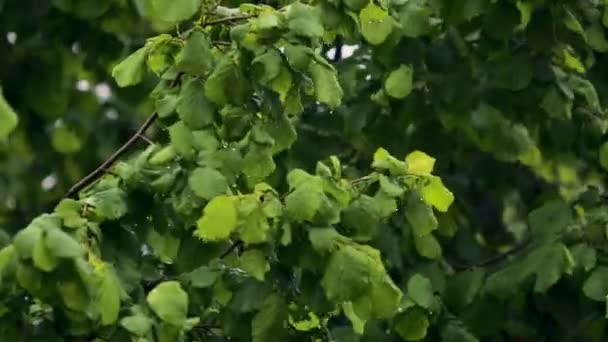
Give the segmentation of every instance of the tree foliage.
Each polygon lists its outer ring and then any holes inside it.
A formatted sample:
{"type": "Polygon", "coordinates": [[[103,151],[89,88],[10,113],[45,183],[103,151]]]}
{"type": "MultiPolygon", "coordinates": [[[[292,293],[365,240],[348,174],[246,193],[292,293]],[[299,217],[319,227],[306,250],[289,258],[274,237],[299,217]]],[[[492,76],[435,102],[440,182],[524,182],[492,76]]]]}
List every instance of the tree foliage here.
{"type": "Polygon", "coordinates": [[[285,341],[416,341],[605,340],[608,286],[605,175],[608,165],[606,89],[608,7],[598,1],[490,0],[334,0],[257,2],[185,0],[32,1],[18,3],[0,0],[0,31],[8,34],[0,43],[0,226],[2,230],[0,256],[0,336],[9,341],[285,341]]]}

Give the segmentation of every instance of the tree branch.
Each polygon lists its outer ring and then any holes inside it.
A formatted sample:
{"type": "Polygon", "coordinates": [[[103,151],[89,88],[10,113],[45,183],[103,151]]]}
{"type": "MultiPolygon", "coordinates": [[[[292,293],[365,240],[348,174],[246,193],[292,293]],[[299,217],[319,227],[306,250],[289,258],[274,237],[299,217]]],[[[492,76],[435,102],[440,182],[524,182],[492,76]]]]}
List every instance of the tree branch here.
{"type": "Polygon", "coordinates": [[[231,16],[209,21],[204,24],[204,26],[215,25],[228,22],[242,20],[248,19],[252,17],[251,15],[240,15],[238,16],[231,16]]]}
{"type": "MultiPolygon", "coordinates": [[[[102,164],[71,187],[64,196],[64,198],[68,198],[72,197],[104,175],[115,162],[132,146],[140,139],[148,128],[155,122],[159,115],[155,112],[153,112],[140,127],[135,134],[134,134],[106,160],[102,164]]],[[[171,88],[176,86],[179,82],[184,73],[180,72],[173,80],[170,85],[171,88]]]]}

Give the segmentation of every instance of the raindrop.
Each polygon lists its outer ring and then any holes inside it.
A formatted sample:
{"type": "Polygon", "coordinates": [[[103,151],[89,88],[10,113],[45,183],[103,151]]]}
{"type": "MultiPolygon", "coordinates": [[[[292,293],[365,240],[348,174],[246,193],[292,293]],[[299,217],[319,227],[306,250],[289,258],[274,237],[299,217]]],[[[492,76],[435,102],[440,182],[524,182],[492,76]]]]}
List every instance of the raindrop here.
{"type": "Polygon", "coordinates": [[[9,43],[9,44],[14,45],[16,43],[18,36],[16,33],[11,31],[7,33],[6,38],[9,43]]]}
{"type": "Polygon", "coordinates": [[[41,183],[41,188],[42,186],[43,190],[48,191],[55,187],[57,183],[57,179],[55,175],[54,174],[50,174],[43,179],[41,183]]]}

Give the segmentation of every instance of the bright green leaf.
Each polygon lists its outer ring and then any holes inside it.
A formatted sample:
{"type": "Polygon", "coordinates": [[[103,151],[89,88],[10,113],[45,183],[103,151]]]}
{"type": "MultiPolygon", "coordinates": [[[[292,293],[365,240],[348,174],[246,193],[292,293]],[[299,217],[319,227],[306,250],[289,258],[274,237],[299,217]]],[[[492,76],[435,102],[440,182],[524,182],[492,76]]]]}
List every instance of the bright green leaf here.
{"type": "Polygon", "coordinates": [[[433,158],[427,154],[423,152],[419,151],[415,151],[410,153],[406,156],[405,161],[407,165],[407,169],[408,173],[418,175],[430,175],[433,170],[435,162],[435,158],[433,158]]]}
{"type": "Polygon", "coordinates": [[[193,234],[204,241],[220,241],[227,240],[232,232],[236,229],[238,221],[237,218],[237,210],[236,210],[233,198],[226,196],[218,196],[211,200],[205,207],[203,216],[197,222],[197,229],[193,234]]]}
{"type": "Polygon", "coordinates": [[[315,88],[315,95],[318,101],[324,103],[333,108],[340,106],[343,94],[343,90],[338,82],[335,69],[326,66],[320,63],[314,61],[310,64],[309,69],[315,88]]]}
{"type": "Polygon", "coordinates": [[[99,310],[101,318],[101,325],[110,325],[115,323],[118,319],[120,307],[120,303],[121,289],[118,278],[115,275],[113,267],[105,263],[99,275],[101,276],[101,285],[98,290],[99,292],[97,302],[97,306],[99,310]]]}
{"type": "Polygon", "coordinates": [[[84,249],[78,241],[68,234],[59,228],[47,229],[45,238],[46,242],[46,246],[51,254],[57,257],[64,258],[74,258],[83,255],[84,249]]]}
{"type": "Polygon", "coordinates": [[[407,97],[411,92],[413,88],[413,71],[411,67],[405,65],[401,65],[400,67],[392,71],[387,78],[384,85],[384,89],[386,90],[386,93],[392,97],[400,99],[407,97]]]}
{"type": "Polygon", "coordinates": [[[142,47],[133,53],[113,68],[112,72],[112,76],[120,87],[124,87],[134,85],[142,81],[146,70],[145,61],[148,54],[148,47],[142,47]]]}
{"type": "Polygon", "coordinates": [[[420,194],[426,203],[433,206],[438,210],[442,212],[446,212],[454,200],[454,196],[451,191],[447,189],[440,178],[435,176],[429,177],[429,183],[420,189],[420,194]]]}
{"type": "Polygon", "coordinates": [[[394,23],[388,12],[371,1],[366,7],[361,10],[359,17],[361,24],[361,32],[363,36],[371,45],[378,45],[385,41],[388,36],[392,32],[394,23]]]}
{"type": "Polygon", "coordinates": [[[148,293],[147,298],[147,303],[160,319],[176,327],[181,327],[186,322],[188,306],[188,295],[177,281],[166,281],[161,283],[148,293]]]}

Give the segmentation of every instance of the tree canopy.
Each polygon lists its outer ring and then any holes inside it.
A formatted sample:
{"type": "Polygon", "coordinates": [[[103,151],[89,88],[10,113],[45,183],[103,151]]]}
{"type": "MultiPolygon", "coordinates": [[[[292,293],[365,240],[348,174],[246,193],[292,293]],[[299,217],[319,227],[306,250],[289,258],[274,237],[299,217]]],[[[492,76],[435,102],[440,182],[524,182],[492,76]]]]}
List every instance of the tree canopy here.
{"type": "Polygon", "coordinates": [[[0,1],[0,336],[7,341],[341,341],[604,341],[608,336],[608,203],[605,189],[608,166],[608,84],[604,77],[608,70],[608,3],[595,0],[333,0],[244,2],[235,0],[38,0],[0,1]]]}

